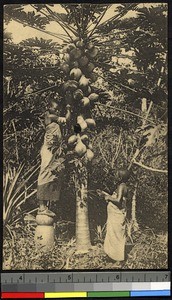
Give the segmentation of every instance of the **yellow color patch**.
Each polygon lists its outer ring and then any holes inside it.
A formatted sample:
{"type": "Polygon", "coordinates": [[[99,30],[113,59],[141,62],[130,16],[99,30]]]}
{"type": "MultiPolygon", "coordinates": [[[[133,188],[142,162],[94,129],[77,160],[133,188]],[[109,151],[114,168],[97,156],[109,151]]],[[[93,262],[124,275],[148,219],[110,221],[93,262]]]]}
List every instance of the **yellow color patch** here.
{"type": "Polygon", "coordinates": [[[44,298],[68,298],[87,297],[87,292],[56,292],[54,293],[46,293],[44,294],[44,298]]]}

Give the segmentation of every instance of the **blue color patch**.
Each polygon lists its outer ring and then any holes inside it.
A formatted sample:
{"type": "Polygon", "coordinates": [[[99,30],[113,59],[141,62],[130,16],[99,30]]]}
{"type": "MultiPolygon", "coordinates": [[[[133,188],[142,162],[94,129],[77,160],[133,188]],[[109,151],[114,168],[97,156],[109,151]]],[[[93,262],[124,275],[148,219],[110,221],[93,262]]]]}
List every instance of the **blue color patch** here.
{"type": "Polygon", "coordinates": [[[160,290],[158,291],[154,290],[150,291],[152,290],[148,291],[131,291],[130,295],[131,297],[140,296],[169,296],[171,295],[171,291],[169,290],[160,290]]]}

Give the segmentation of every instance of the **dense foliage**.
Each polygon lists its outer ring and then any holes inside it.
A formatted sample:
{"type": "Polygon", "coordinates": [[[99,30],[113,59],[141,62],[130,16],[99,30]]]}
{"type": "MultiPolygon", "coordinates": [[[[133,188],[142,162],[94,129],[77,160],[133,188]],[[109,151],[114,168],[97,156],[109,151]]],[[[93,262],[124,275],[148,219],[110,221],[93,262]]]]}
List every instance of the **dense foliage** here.
{"type": "MultiPolygon", "coordinates": [[[[115,8],[110,5],[80,5],[61,5],[65,13],[57,13],[53,5],[31,5],[31,11],[25,11],[25,5],[6,5],[4,11],[5,24],[13,20],[41,31],[47,32],[46,25],[55,20],[63,29],[63,34],[49,32],[50,36],[57,37],[59,42],[35,38],[25,40],[18,44],[14,43],[9,33],[4,32],[4,176],[8,182],[5,196],[7,200],[6,209],[10,200],[16,199],[20,211],[10,210],[12,215],[6,222],[12,228],[8,232],[15,231],[14,223],[23,220],[22,210],[34,210],[37,206],[35,198],[37,169],[40,159],[39,154],[44,132],[44,114],[49,98],[58,98],[61,109],[61,115],[65,114],[65,104],[62,86],[66,79],[66,74],[60,67],[63,60],[63,51],[67,44],[77,38],[88,38],[100,50],[94,60],[95,67],[92,76],[91,88],[99,94],[99,98],[92,108],[91,113],[96,122],[97,126],[94,132],[90,132],[90,137],[94,150],[94,159],[88,166],[89,175],[88,191],[90,227],[93,232],[98,224],[102,226],[106,223],[106,204],[97,199],[95,191],[98,187],[111,193],[116,186],[117,176],[117,169],[130,166],[132,174],[129,184],[130,188],[128,207],[128,219],[131,219],[131,205],[134,188],[137,182],[137,202],[136,207],[138,222],[141,228],[148,226],[157,231],[167,231],[167,80],[167,8],[165,4],[149,7],[136,4],[124,4],[116,5],[116,11],[110,19],[103,21],[106,11],[115,8]],[[29,180],[20,171],[20,165],[24,163],[24,173],[28,174],[29,180]],[[10,183],[13,187],[11,195],[7,194],[10,189],[10,183]],[[30,170],[35,172],[32,178],[30,170]],[[29,194],[24,193],[25,188],[29,194]]],[[[74,187],[72,179],[73,167],[69,162],[66,166],[63,194],[61,198],[59,210],[61,219],[75,222],[75,204],[74,187]]],[[[71,234],[74,235],[74,227],[71,226],[71,234]]],[[[128,262],[128,267],[134,267],[128,262]]]]}

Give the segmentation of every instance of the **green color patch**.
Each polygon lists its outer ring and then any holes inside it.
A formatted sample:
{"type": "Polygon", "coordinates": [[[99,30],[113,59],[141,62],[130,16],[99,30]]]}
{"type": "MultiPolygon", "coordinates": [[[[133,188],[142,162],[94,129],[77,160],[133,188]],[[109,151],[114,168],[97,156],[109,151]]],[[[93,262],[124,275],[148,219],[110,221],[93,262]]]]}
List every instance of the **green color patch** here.
{"type": "Polygon", "coordinates": [[[128,291],[124,291],[118,292],[112,291],[108,292],[102,291],[104,292],[88,292],[88,297],[130,297],[130,292],[128,291]]]}

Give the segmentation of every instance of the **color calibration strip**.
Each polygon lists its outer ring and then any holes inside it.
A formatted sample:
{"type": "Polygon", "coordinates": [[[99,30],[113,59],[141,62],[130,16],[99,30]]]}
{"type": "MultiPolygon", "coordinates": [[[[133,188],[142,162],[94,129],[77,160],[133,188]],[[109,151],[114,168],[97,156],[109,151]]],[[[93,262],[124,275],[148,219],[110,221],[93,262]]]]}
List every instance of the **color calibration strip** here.
{"type": "Polygon", "coordinates": [[[106,292],[108,291],[94,292],[65,292],[45,293],[20,293],[22,292],[16,293],[2,293],[1,295],[1,299],[37,299],[56,298],[89,298],[89,297],[93,298],[104,297],[104,298],[109,297],[129,297],[156,296],[171,296],[171,291],[169,290],[151,290],[145,291],[147,290],[141,291],[123,291],[122,292],[118,291],[106,292]]]}
{"type": "Polygon", "coordinates": [[[149,272],[139,272],[99,272],[95,273],[89,272],[62,272],[40,273],[42,272],[34,273],[1,273],[1,299],[39,299],[54,298],[58,299],[63,298],[85,298],[128,297],[162,296],[165,297],[171,296],[171,274],[169,271],[149,272]]]}
{"type": "Polygon", "coordinates": [[[59,298],[83,298],[96,297],[94,298],[103,297],[136,297],[141,296],[139,297],[146,296],[171,296],[171,294],[170,290],[164,290],[162,291],[136,291],[116,292],[66,292],[46,293],[2,293],[1,295],[1,299],[34,299],[59,298]]]}

